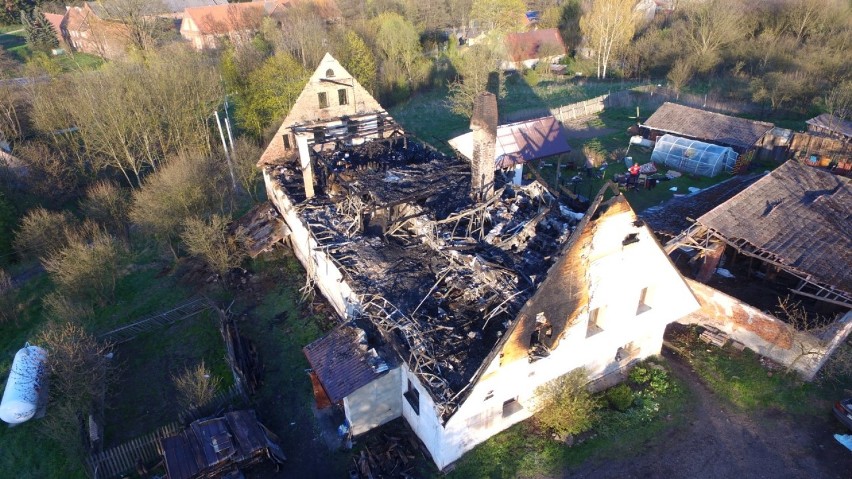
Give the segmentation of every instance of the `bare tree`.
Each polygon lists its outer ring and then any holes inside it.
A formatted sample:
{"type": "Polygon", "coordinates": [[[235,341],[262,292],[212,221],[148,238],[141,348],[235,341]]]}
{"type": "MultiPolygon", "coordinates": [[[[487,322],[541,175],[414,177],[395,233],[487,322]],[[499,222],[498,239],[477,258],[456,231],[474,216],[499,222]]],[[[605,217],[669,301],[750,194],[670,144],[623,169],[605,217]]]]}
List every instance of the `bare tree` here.
{"type": "Polygon", "coordinates": [[[686,21],[681,23],[681,33],[682,37],[695,55],[699,71],[706,72],[714,68],[719,61],[721,50],[729,45],[742,39],[748,33],[747,22],[748,17],[739,1],[710,0],[704,1],[693,0],[684,5],[685,9],[686,21]]]}
{"type": "Polygon", "coordinates": [[[327,49],[327,30],[326,23],[320,15],[318,10],[318,6],[311,2],[299,2],[287,10],[280,19],[280,35],[277,35],[275,41],[278,51],[285,51],[293,55],[305,68],[312,69],[316,67],[327,49]]]}
{"type": "Polygon", "coordinates": [[[580,27],[596,57],[598,78],[606,78],[608,68],[615,54],[628,45],[634,34],[636,19],[633,10],[634,0],[594,0],[589,10],[580,18],[580,27]]]}
{"type": "Polygon", "coordinates": [[[500,59],[496,52],[486,44],[477,44],[464,51],[452,64],[461,77],[448,84],[449,91],[448,100],[452,111],[469,118],[472,113],[474,100],[479,93],[487,90],[490,75],[498,70],[500,59]]]}
{"type": "Polygon", "coordinates": [[[101,408],[106,389],[117,377],[116,365],[108,358],[111,348],[108,344],[100,343],[81,326],[72,322],[62,323],[50,323],[38,337],[36,343],[50,352],[46,362],[46,371],[50,379],[49,396],[47,414],[40,423],[41,431],[62,445],[71,456],[81,458],[85,450],[82,439],[87,436],[87,418],[92,412],[101,408]]]}
{"type": "Polygon", "coordinates": [[[187,409],[200,407],[208,403],[213,399],[220,388],[221,382],[220,378],[214,376],[203,361],[194,367],[188,367],[176,374],[172,376],[172,380],[178,393],[178,402],[182,408],[187,409]]]}
{"type": "Polygon", "coordinates": [[[667,75],[667,78],[672,88],[676,93],[678,99],[681,91],[689,82],[694,72],[693,66],[689,60],[682,59],[678,59],[672,66],[667,75]]]}
{"type": "Polygon", "coordinates": [[[109,181],[101,181],[89,187],[86,192],[86,196],[81,203],[81,208],[86,217],[101,224],[110,232],[121,237],[127,242],[129,238],[129,214],[131,203],[131,197],[128,190],[122,188],[109,181]]]}
{"type": "Polygon", "coordinates": [[[32,258],[40,258],[47,257],[61,250],[69,243],[69,231],[77,227],[77,221],[68,211],[55,212],[38,207],[27,212],[22,221],[13,243],[16,251],[21,257],[32,258]]]}
{"type": "Polygon", "coordinates": [[[245,237],[244,233],[239,229],[233,234],[228,231],[231,218],[215,214],[207,220],[196,217],[188,217],[184,223],[181,238],[191,254],[200,258],[215,272],[224,279],[227,272],[239,266],[247,255],[244,247],[245,237]]]}

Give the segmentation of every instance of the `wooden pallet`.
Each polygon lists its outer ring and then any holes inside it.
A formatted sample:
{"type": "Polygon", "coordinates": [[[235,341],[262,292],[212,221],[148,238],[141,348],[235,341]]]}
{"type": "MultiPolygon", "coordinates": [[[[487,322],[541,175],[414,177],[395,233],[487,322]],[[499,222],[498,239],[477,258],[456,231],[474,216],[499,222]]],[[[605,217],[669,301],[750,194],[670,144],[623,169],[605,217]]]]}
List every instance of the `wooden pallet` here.
{"type": "Polygon", "coordinates": [[[707,329],[700,334],[699,339],[706,343],[715,345],[719,347],[724,347],[727,343],[729,339],[726,334],[720,331],[713,329],[707,329]]]}

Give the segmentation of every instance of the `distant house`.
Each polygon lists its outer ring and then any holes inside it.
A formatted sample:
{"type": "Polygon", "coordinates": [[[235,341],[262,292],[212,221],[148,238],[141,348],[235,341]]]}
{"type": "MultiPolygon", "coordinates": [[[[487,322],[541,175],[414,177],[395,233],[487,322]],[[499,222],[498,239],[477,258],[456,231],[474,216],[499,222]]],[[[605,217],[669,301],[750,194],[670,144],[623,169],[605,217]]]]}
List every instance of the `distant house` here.
{"type": "Polygon", "coordinates": [[[58,42],[59,42],[60,46],[65,44],[65,40],[62,34],[62,24],[65,18],[65,15],[49,13],[44,13],[44,15],[47,20],[51,25],[53,29],[58,42]]]}
{"type": "Polygon", "coordinates": [[[553,28],[525,32],[511,33],[506,36],[505,42],[509,60],[503,62],[502,68],[508,70],[526,68],[532,68],[540,61],[546,61],[550,63],[555,63],[567,53],[564,43],[557,29],[553,28]]]}
{"type": "Polygon", "coordinates": [[[839,139],[846,142],[852,142],[852,122],[827,113],[825,113],[806,121],[809,133],[828,136],[839,139]]]}
{"type": "MultiPolygon", "coordinates": [[[[524,163],[570,152],[566,134],[561,124],[552,116],[540,118],[498,126],[495,149],[495,169],[515,169],[515,183],[520,185],[524,163]]],[[[474,140],[474,132],[469,132],[449,140],[450,145],[465,158],[469,159],[473,158],[474,140]]]]}
{"type": "Polygon", "coordinates": [[[189,8],[185,9],[180,31],[181,36],[190,41],[194,48],[200,50],[217,48],[225,37],[233,42],[248,41],[259,29],[263,19],[267,14],[267,9],[271,10],[278,6],[278,2],[264,2],[237,3],[189,8]]]}
{"type": "Polygon", "coordinates": [[[690,107],[670,102],[666,102],[655,111],[640,127],[649,139],[654,140],[658,137],[667,134],[688,138],[718,145],[730,147],[740,154],[762,147],[764,139],[774,126],[770,123],[740,118],[690,107]]]}

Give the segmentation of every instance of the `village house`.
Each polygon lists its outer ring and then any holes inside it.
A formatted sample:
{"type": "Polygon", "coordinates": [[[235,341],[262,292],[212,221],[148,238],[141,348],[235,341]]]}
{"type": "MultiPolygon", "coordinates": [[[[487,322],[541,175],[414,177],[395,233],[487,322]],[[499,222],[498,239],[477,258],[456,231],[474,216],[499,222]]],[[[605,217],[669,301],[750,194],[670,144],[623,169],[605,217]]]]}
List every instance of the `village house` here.
{"type": "Polygon", "coordinates": [[[474,145],[470,161],[440,153],[407,134],[332,56],[326,54],[260,160],[268,197],[285,225],[286,240],[307,271],[308,282],[323,294],[340,317],[340,326],[305,348],[318,405],[342,406],[351,432],[357,435],[402,416],[428,450],[437,466],[442,470],[485,439],[532,415],[538,407],[535,389],[577,368],[586,368],[590,382],[613,382],[635,361],[659,353],[665,326],[699,308],[698,302],[653,235],[618,191],[605,186],[585,211],[573,211],[542,183],[515,185],[496,170],[497,98],[486,92],[476,99],[472,123],[474,145]]]}
{"type": "Polygon", "coordinates": [[[677,199],[642,215],[652,229],[668,240],[666,248],[688,279],[688,283],[702,305],[701,310],[682,318],[680,322],[716,328],[743,346],[797,371],[806,379],[812,379],[837,346],[852,332],[852,238],[848,233],[852,228],[849,206],[852,202],[852,180],[790,160],[769,173],[736,177],[692,196],[677,199]],[[813,319],[791,324],[774,315],[784,300],[799,302],[813,319]]]}
{"type": "Polygon", "coordinates": [[[567,54],[566,48],[557,28],[541,29],[506,34],[505,42],[506,48],[509,58],[500,65],[505,70],[520,70],[526,68],[534,68],[541,60],[550,64],[556,63],[567,54]]]}

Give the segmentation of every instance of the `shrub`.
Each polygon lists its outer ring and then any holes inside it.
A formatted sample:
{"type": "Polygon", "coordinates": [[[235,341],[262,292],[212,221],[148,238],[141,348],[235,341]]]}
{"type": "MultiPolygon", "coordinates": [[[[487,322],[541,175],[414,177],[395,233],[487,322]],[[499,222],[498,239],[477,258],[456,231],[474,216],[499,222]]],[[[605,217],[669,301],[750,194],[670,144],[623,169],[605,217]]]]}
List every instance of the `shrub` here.
{"type": "Polygon", "coordinates": [[[622,383],[607,390],[605,394],[605,397],[611,408],[624,412],[632,406],[634,400],[632,391],[628,385],[622,383]]]}
{"type": "Polygon", "coordinates": [[[14,239],[14,247],[20,256],[32,258],[36,257],[43,258],[52,254],[65,247],[68,242],[69,231],[76,228],[77,221],[69,212],[54,212],[38,207],[28,212],[22,220],[20,228],[14,239]]]}
{"type": "Polygon", "coordinates": [[[212,400],[215,396],[220,386],[220,379],[213,376],[202,359],[202,362],[196,366],[187,368],[172,377],[173,382],[178,392],[178,401],[183,408],[187,409],[200,407],[212,400]]]}
{"type": "Polygon", "coordinates": [[[116,284],[122,269],[125,253],[124,245],[104,231],[96,230],[88,237],[76,237],[66,246],[43,260],[43,265],[59,288],[60,292],[70,299],[91,303],[96,301],[104,305],[113,298],[116,284]]]}
{"type": "Polygon", "coordinates": [[[561,377],[539,387],[536,391],[538,412],[536,418],[543,427],[552,431],[561,436],[578,434],[591,428],[597,416],[596,412],[599,406],[597,401],[586,389],[588,374],[584,368],[578,368],[561,377]]]}
{"type": "Polygon", "coordinates": [[[536,86],[541,81],[539,73],[534,69],[527,69],[523,72],[523,76],[526,82],[530,86],[536,86]]]}
{"type": "Polygon", "coordinates": [[[668,376],[667,372],[659,367],[653,367],[637,366],[629,373],[629,379],[637,385],[642,387],[642,395],[651,398],[656,397],[667,392],[672,388],[672,384],[668,376]]]}

